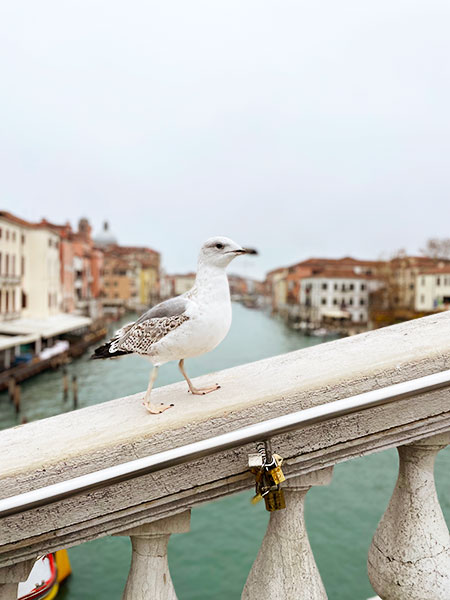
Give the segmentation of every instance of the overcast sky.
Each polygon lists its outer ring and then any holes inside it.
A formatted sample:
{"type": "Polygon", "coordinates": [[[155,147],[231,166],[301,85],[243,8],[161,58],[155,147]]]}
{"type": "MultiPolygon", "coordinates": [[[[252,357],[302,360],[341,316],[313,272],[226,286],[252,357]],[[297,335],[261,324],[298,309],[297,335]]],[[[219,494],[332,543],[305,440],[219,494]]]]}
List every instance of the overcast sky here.
{"type": "Polygon", "coordinates": [[[447,0],[377,0],[250,1],[244,0],[115,1],[111,0],[16,0],[2,3],[0,10],[0,170],[1,207],[26,218],[75,223],[85,215],[97,231],[105,217],[122,244],[148,245],[162,252],[164,265],[170,272],[194,269],[199,244],[211,235],[225,235],[261,251],[259,258],[238,258],[231,271],[262,277],[266,270],[312,256],[353,256],[373,259],[402,247],[416,253],[429,236],[450,236],[450,65],[450,6],[447,0]]]}

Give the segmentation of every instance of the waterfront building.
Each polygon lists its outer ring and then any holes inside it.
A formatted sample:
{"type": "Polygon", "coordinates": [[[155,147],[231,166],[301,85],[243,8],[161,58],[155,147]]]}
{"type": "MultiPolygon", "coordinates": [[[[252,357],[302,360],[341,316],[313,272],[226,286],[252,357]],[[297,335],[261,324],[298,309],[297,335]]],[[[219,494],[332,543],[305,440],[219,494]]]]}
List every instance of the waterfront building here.
{"type": "Polygon", "coordinates": [[[133,247],[114,245],[110,245],[103,248],[104,258],[104,303],[111,305],[124,305],[132,309],[139,310],[157,302],[160,296],[160,254],[151,248],[143,247],[133,247]]]}
{"type": "Polygon", "coordinates": [[[300,293],[300,304],[304,309],[306,318],[309,312],[310,318],[304,319],[314,322],[321,322],[324,318],[349,320],[353,323],[367,323],[369,319],[369,302],[370,294],[378,289],[381,284],[373,275],[364,271],[356,266],[352,269],[323,270],[319,273],[303,278],[300,293]]]}
{"type": "Polygon", "coordinates": [[[280,267],[267,273],[266,278],[267,288],[271,297],[271,306],[273,313],[282,310],[287,305],[287,283],[288,267],[280,267]]]}
{"type": "Polygon", "coordinates": [[[21,314],[23,298],[23,288],[22,284],[24,263],[25,258],[24,253],[24,247],[26,232],[28,232],[27,222],[20,220],[5,211],[0,211],[0,319],[4,320],[16,318],[21,314]]]}
{"type": "Polygon", "coordinates": [[[188,273],[184,274],[177,274],[171,275],[165,274],[163,278],[162,289],[162,294],[161,294],[164,299],[180,295],[190,290],[194,284],[196,275],[195,273],[188,273]]]}
{"type": "Polygon", "coordinates": [[[421,312],[432,312],[440,310],[450,310],[450,266],[442,266],[432,269],[425,270],[416,276],[416,283],[415,288],[416,292],[415,299],[415,310],[421,312]]]}
{"type": "Polygon", "coordinates": [[[87,218],[81,218],[78,224],[78,230],[74,231],[69,223],[62,225],[51,223],[43,219],[40,224],[49,227],[58,234],[60,241],[60,275],[62,294],[61,310],[65,312],[77,312],[93,318],[99,318],[102,314],[102,304],[101,299],[103,291],[103,251],[95,246],[92,236],[92,229],[87,218]]]}
{"type": "Polygon", "coordinates": [[[416,285],[418,276],[423,272],[432,269],[438,269],[450,264],[450,261],[426,256],[413,256],[401,255],[394,258],[387,263],[385,269],[387,272],[385,279],[385,287],[392,287],[394,308],[398,310],[414,311],[416,307],[417,291],[416,285]]]}
{"type": "MultiPolygon", "coordinates": [[[[320,322],[320,316],[323,312],[320,308],[321,304],[312,304],[304,289],[308,278],[314,278],[329,271],[338,275],[355,277],[361,275],[370,277],[378,272],[379,261],[359,260],[348,256],[340,259],[320,258],[311,258],[287,267],[283,267],[270,272],[267,276],[268,285],[272,299],[272,309],[292,319],[297,320],[320,322]]],[[[356,310],[351,310],[355,321],[356,319],[356,310]]],[[[331,302],[333,306],[336,298],[332,297],[331,302]]],[[[366,321],[367,315],[363,314],[366,321]]]]}
{"type": "Polygon", "coordinates": [[[60,313],[61,296],[60,263],[60,236],[44,222],[40,223],[32,223],[18,217],[6,211],[0,211],[0,269],[1,277],[0,300],[0,313],[2,321],[22,317],[43,318],[60,313]]]}

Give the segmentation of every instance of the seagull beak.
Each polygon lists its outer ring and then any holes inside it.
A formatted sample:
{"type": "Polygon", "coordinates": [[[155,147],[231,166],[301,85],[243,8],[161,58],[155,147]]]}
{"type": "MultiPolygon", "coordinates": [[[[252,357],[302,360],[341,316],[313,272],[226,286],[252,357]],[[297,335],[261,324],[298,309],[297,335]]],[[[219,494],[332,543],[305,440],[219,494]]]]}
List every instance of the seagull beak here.
{"type": "Polygon", "coordinates": [[[236,255],[249,254],[256,255],[258,254],[257,250],[250,248],[242,248],[235,250],[229,252],[236,254],[236,255]]]}

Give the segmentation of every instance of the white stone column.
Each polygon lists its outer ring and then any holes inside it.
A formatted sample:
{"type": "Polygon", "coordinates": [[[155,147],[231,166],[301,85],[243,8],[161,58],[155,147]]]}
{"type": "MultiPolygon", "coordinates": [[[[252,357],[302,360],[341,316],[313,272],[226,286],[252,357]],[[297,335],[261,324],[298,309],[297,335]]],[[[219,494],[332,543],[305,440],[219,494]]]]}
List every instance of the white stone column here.
{"type": "Polygon", "coordinates": [[[289,479],[282,484],[287,508],[271,513],[267,530],[258,554],[249,575],[242,594],[242,600],[278,600],[282,599],[309,600],[326,600],[327,596],[312,552],[306,530],[304,518],[304,499],[308,490],[313,486],[330,484],[332,474],[332,467],[289,479]]]}
{"type": "Polygon", "coordinates": [[[17,600],[18,588],[18,584],[23,581],[26,581],[30,573],[34,563],[33,559],[10,566],[0,568],[0,600],[17,600]]]}
{"type": "Polygon", "coordinates": [[[380,522],[373,538],[368,557],[368,573],[372,586],[382,600],[450,600],[450,536],[437,497],[434,480],[434,465],[436,454],[450,443],[450,433],[435,436],[398,448],[400,459],[398,480],[388,507],[380,522]]]}
{"type": "Polygon", "coordinates": [[[122,600],[177,600],[169,569],[167,555],[168,542],[171,534],[188,532],[190,528],[190,510],[182,513],[121,532],[117,535],[129,535],[132,543],[132,556],[130,569],[122,600]]]}

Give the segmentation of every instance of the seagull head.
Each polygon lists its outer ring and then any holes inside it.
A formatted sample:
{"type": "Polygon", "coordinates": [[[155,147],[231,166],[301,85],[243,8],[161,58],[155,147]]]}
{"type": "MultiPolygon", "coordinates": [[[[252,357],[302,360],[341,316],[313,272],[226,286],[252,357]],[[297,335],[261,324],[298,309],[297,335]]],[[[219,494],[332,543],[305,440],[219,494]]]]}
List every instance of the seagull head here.
{"type": "Polygon", "coordinates": [[[256,250],[249,248],[245,248],[226,237],[212,237],[205,241],[200,250],[199,259],[199,263],[225,268],[233,259],[240,255],[249,254],[257,254],[256,250]]]}

